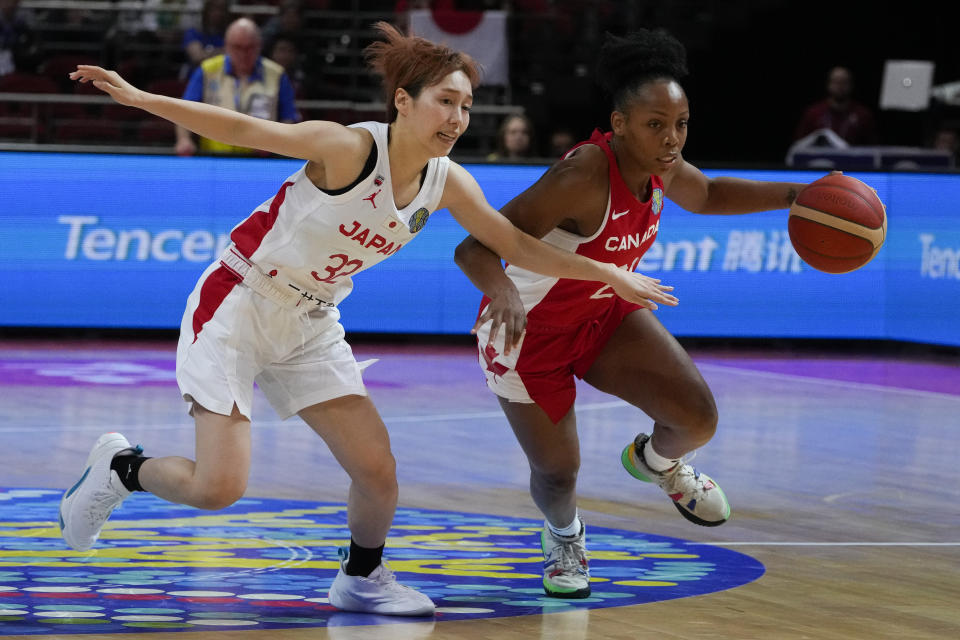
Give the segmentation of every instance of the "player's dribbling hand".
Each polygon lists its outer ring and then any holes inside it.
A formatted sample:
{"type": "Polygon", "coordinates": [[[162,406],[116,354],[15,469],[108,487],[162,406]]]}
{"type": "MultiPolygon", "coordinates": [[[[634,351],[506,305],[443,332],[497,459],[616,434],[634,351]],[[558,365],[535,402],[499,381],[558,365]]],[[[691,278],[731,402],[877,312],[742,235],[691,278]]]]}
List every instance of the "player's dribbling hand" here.
{"type": "Polygon", "coordinates": [[[679,303],[677,298],[669,293],[674,287],[661,284],[660,280],[646,276],[642,274],[619,269],[615,269],[623,277],[613,279],[609,283],[617,295],[625,300],[653,310],[658,308],[657,303],[675,306],[679,303]]]}
{"type": "Polygon", "coordinates": [[[77,70],[70,73],[68,78],[82,82],[90,82],[97,88],[110,95],[114,100],[123,105],[135,107],[143,92],[127,82],[118,74],[114,71],[104,69],[100,67],[91,65],[78,65],[77,70]]]}
{"type": "Polygon", "coordinates": [[[488,321],[493,320],[488,341],[492,345],[503,328],[505,341],[503,353],[507,355],[517,345],[524,334],[527,320],[523,306],[516,288],[510,288],[493,297],[470,331],[475,335],[479,328],[488,321]]]}

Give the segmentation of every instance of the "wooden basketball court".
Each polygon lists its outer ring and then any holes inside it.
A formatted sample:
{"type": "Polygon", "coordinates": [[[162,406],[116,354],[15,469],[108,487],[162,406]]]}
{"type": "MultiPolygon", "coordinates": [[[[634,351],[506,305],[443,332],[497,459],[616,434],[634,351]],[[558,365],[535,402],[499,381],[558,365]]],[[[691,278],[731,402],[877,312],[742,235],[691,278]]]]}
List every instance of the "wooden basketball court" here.
{"type": "MultiPolygon", "coordinates": [[[[105,638],[244,639],[487,639],[602,640],[735,638],[844,640],[888,638],[937,639],[960,638],[960,505],[960,366],[956,354],[885,355],[702,347],[690,350],[716,395],[722,418],[716,438],[697,454],[695,464],[721,483],[734,509],[731,521],[718,528],[702,528],[683,520],[658,488],[634,481],[620,466],[619,451],[651,420],[623,402],[581,385],[577,404],[581,439],[580,510],[588,528],[601,528],[669,537],[735,551],[763,563],[763,576],[735,588],[630,606],[609,606],[553,612],[533,606],[522,615],[458,620],[446,615],[429,621],[255,630],[221,627],[192,631],[128,629],[114,634],[64,624],[49,633],[33,633],[38,606],[20,604],[35,596],[13,582],[0,589],[0,635],[21,638],[105,638]]],[[[115,430],[144,445],[147,455],[191,455],[194,429],[172,379],[174,342],[54,342],[0,341],[0,490],[39,488],[62,490],[75,482],[91,444],[101,432],[115,430]]],[[[470,346],[362,344],[354,347],[359,359],[380,358],[365,374],[372,395],[391,432],[401,486],[400,507],[539,520],[528,494],[526,462],[483,379],[470,346]]],[[[254,458],[247,496],[343,503],[348,481],[317,436],[296,420],[280,422],[259,394],[254,411],[254,458]]],[[[55,508],[32,535],[47,545],[28,555],[2,546],[13,526],[0,520],[0,586],[34,562],[52,563],[65,549],[56,534],[55,508]]],[[[65,584],[70,578],[70,565],[48,570],[65,584]]],[[[60,605],[51,597],[45,611],[60,605]]]]}

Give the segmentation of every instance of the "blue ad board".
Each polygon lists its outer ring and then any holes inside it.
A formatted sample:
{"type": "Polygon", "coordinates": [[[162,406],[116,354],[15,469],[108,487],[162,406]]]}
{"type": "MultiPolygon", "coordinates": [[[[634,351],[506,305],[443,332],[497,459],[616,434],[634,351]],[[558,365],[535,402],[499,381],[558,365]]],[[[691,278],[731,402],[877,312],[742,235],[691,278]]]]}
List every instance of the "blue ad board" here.
{"type": "MultiPolygon", "coordinates": [[[[178,328],[185,300],[201,272],[228,242],[230,230],[276,191],[285,178],[299,169],[300,161],[268,159],[228,159],[0,152],[0,326],[37,327],[178,328]]],[[[843,338],[890,339],[960,346],[956,319],[960,305],[960,174],[852,174],[876,188],[888,211],[888,238],[877,258],[856,272],[839,275],[823,274],[802,263],[789,244],[786,210],[739,216],[694,215],[667,201],[657,241],[637,270],[675,286],[680,305],[657,312],[667,328],[680,336],[843,338]]],[[[344,326],[352,332],[466,334],[472,325],[480,295],[453,263],[453,250],[466,233],[446,211],[434,214],[419,237],[390,259],[355,277],[355,291],[341,304],[344,326]]],[[[545,166],[468,165],[494,207],[499,207],[538,178],[545,166]]],[[[813,181],[823,173],[809,172],[722,170],[705,173],[765,180],[813,181]]]]}

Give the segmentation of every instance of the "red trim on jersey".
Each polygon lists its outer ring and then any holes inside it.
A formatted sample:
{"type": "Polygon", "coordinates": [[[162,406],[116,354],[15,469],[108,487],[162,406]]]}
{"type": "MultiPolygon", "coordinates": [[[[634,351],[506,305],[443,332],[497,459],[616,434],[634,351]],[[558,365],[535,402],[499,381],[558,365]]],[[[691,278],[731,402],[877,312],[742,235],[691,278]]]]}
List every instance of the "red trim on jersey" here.
{"type": "Polygon", "coordinates": [[[205,323],[210,320],[225,298],[242,279],[236,272],[223,266],[210,273],[201,286],[199,302],[193,316],[193,323],[194,341],[195,343],[205,323]]]}
{"type": "Polygon", "coordinates": [[[269,211],[256,211],[252,214],[231,233],[231,239],[244,257],[250,258],[259,247],[265,236],[272,228],[279,214],[279,210],[285,199],[287,189],[295,183],[285,182],[270,203],[269,211]]]}
{"type": "MultiPolygon", "coordinates": [[[[268,211],[256,211],[252,214],[231,233],[231,239],[237,247],[233,253],[247,261],[259,247],[264,238],[276,222],[280,208],[284,202],[288,188],[292,186],[294,182],[285,182],[271,201],[268,211]]],[[[192,326],[195,342],[204,325],[211,319],[228,294],[243,280],[243,276],[221,262],[221,266],[210,274],[201,286],[199,303],[194,313],[192,326]]]]}

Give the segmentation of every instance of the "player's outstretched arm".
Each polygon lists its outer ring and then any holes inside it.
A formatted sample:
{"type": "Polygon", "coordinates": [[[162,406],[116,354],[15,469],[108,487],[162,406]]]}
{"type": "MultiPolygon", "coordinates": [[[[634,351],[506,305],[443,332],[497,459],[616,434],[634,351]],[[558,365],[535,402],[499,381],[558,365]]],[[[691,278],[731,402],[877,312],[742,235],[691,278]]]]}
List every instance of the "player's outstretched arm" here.
{"type": "MultiPolygon", "coordinates": [[[[535,238],[541,238],[561,223],[571,208],[586,207],[590,204],[570,200],[570,194],[589,202],[590,194],[584,194],[582,177],[587,176],[586,182],[592,184],[589,167],[581,155],[562,160],[549,169],[540,179],[505,205],[500,211],[514,226],[535,238]]],[[[509,353],[521,338],[526,326],[526,315],[520,295],[512,280],[506,276],[499,256],[471,235],[466,237],[455,250],[455,262],[476,287],[491,300],[476,321],[472,333],[491,320],[490,343],[495,342],[502,327],[505,339],[504,353],[509,353]]]]}
{"type": "Polygon", "coordinates": [[[120,104],[138,108],[163,118],[204,137],[228,144],[258,149],[285,156],[323,162],[333,159],[342,146],[362,142],[362,134],[336,123],[321,121],[312,121],[294,124],[280,123],[252,117],[213,105],[153,94],[134,87],[115,72],[91,65],[80,65],[68,75],[73,80],[88,82],[108,94],[120,104]]]}
{"type": "Polygon", "coordinates": [[[802,183],[772,182],[751,180],[729,177],[708,178],[697,168],[683,160],[675,171],[665,177],[665,195],[687,211],[702,214],[741,214],[772,210],[788,209],[801,189],[807,185],[802,183]]]}
{"type": "Polygon", "coordinates": [[[659,304],[676,305],[678,300],[668,292],[673,288],[660,284],[659,280],[621,269],[612,264],[600,262],[562,250],[541,241],[517,228],[488,204],[478,184],[464,169],[452,162],[440,207],[447,207],[460,224],[481,243],[512,264],[545,275],[562,278],[603,282],[610,285],[619,296],[626,300],[653,309],[659,304]]]}

